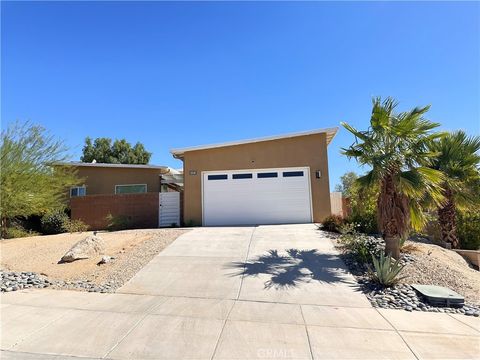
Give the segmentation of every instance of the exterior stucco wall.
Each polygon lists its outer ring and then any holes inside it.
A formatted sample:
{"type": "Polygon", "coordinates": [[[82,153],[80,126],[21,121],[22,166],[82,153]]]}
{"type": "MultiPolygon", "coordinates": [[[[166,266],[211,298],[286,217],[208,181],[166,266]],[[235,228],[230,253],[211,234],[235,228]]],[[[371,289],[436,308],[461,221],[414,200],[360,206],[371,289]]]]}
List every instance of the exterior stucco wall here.
{"type": "Polygon", "coordinates": [[[155,169],[124,168],[100,167],[77,167],[78,175],[79,177],[84,179],[84,183],[86,186],[86,191],[87,195],[109,194],[115,194],[115,185],[138,184],[147,184],[147,192],[160,192],[160,177],[161,169],[155,169]]]}
{"type": "Polygon", "coordinates": [[[295,137],[203,150],[191,151],[184,153],[184,219],[186,223],[202,224],[202,190],[201,185],[202,171],[256,169],[286,167],[310,167],[312,194],[313,217],[315,222],[320,222],[327,216],[331,214],[326,133],[295,137]],[[318,180],[315,175],[316,170],[321,170],[321,176],[318,180]],[[197,175],[190,175],[190,171],[196,171],[197,175]]]}

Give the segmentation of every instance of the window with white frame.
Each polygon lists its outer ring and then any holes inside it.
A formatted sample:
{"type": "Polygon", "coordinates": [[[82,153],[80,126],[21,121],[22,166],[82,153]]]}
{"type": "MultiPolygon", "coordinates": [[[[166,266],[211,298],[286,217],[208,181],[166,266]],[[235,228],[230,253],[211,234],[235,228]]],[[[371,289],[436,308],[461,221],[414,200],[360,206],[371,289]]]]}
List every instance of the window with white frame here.
{"type": "Polygon", "coordinates": [[[116,185],[115,188],[115,194],[122,194],[141,193],[146,193],[147,191],[147,185],[145,184],[126,184],[122,185],[116,185]]]}
{"type": "Polygon", "coordinates": [[[70,190],[70,197],[86,196],[86,187],[84,186],[78,186],[76,187],[72,187],[70,190]]]}

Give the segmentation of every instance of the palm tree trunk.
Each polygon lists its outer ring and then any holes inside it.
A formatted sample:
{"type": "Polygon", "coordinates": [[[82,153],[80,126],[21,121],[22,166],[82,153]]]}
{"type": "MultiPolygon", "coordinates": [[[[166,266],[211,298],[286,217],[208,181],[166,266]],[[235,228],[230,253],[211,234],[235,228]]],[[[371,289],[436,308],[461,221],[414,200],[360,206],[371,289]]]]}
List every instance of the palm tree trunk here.
{"type": "Polygon", "coordinates": [[[399,246],[400,238],[398,237],[386,237],[384,238],[385,242],[385,252],[388,257],[389,254],[392,258],[396,259],[400,259],[400,250],[399,246]]]}
{"type": "Polygon", "coordinates": [[[1,238],[5,239],[7,237],[7,233],[8,221],[7,217],[2,217],[1,220],[1,238]]]}
{"type": "Polygon", "coordinates": [[[408,220],[408,204],[405,198],[396,192],[393,174],[387,174],[383,180],[381,185],[381,189],[377,205],[378,205],[378,220],[381,231],[386,244],[385,250],[385,254],[391,256],[396,259],[399,259],[400,255],[400,237],[405,231],[405,224],[408,220]]]}
{"type": "Polygon", "coordinates": [[[456,232],[456,207],[453,198],[453,194],[450,189],[446,189],[444,193],[446,200],[444,204],[437,209],[438,213],[438,217],[441,229],[442,241],[446,243],[446,244],[450,244],[451,248],[458,248],[460,244],[456,232]]]}

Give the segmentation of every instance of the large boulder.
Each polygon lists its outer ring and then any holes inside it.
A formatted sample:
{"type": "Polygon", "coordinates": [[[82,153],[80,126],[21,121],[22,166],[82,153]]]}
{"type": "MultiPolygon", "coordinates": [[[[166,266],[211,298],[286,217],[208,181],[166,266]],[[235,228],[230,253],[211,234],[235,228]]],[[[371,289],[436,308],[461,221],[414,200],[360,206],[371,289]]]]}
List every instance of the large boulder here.
{"type": "Polygon", "coordinates": [[[87,259],[93,256],[103,253],[105,250],[105,244],[102,238],[94,235],[91,235],[73,245],[73,247],[69,249],[61,259],[60,263],[68,262],[72,262],[76,260],[87,259]]]}

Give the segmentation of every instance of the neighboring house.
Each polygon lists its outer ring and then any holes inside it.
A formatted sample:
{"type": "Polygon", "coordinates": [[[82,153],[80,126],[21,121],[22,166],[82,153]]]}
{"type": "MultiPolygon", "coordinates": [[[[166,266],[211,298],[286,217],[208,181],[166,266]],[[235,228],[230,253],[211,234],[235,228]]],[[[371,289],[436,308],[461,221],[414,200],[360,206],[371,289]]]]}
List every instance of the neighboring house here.
{"type": "Polygon", "coordinates": [[[181,173],[165,166],[147,165],[115,164],[93,163],[73,162],[69,163],[58,163],[57,166],[68,166],[75,167],[78,175],[84,182],[80,185],[69,190],[69,204],[72,219],[80,219],[90,226],[92,230],[105,229],[108,225],[107,215],[110,215],[123,218],[130,227],[144,228],[149,227],[158,227],[160,223],[159,203],[160,193],[168,193],[164,197],[172,196],[178,200],[177,208],[178,216],[168,218],[166,224],[170,225],[173,223],[180,224],[180,194],[171,192],[180,191],[183,185],[181,173]]]}
{"type": "Polygon", "coordinates": [[[90,195],[98,195],[134,193],[160,192],[161,186],[161,175],[169,172],[169,168],[164,166],[148,165],[114,164],[72,162],[60,164],[76,167],[79,178],[84,179],[84,184],[78,187],[72,188],[70,192],[70,197],[90,195]]]}
{"type": "Polygon", "coordinates": [[[241,141],[237,141],[211,145],[191,147],[171,150],[172,156],[183,161],[184,171],[184,181],[183,218],[185,223],[208,226],[223,225],[298,223],[320,222],[331,213],[328,166],[327,147],[337,132],[337,128],[333,128],[241,141]]]}

